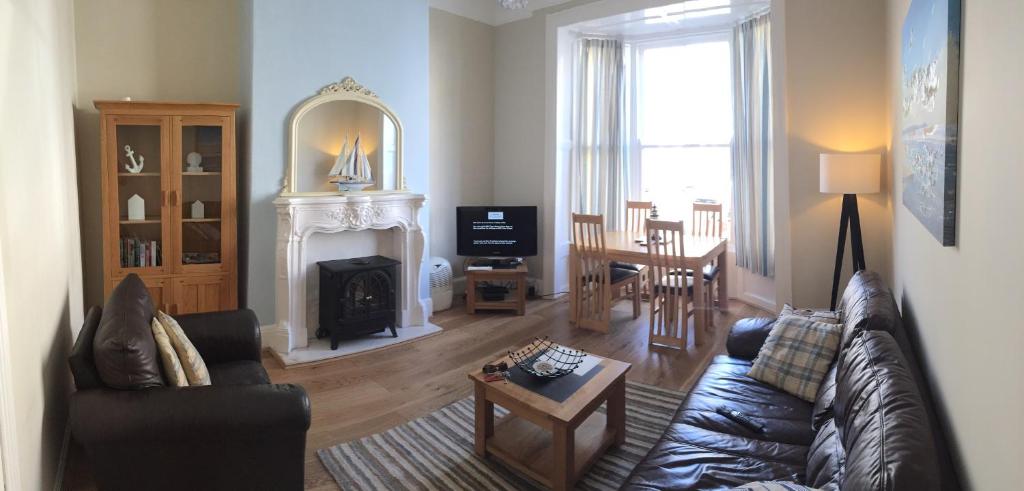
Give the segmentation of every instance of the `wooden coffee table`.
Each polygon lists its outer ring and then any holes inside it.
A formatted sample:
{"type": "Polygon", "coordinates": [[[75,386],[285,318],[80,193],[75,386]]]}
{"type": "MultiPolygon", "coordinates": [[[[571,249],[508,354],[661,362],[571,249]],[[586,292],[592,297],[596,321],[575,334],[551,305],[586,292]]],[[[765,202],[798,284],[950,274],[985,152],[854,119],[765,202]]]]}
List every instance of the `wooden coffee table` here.
{"type": "MultiPolygon", "coordinates": [[[[511,382],[484,382],[482,369],[468,374],[474,384],[475,406],[475,452],[482,457],[492,456],[554,490],[568,490],[608,448],[625,442],[625,374],[631,369],[631,364],[597,356],[603,368],[564,402],[557,402],[511,382]],[[504,407],[510,412],[498,421],[494,421],[494,403],[504,407]],[[595,411],[603,402],[607,402],[606,415],[595,411]]],[[[506,356],[501,361],[514,365],[506,356]]]]}

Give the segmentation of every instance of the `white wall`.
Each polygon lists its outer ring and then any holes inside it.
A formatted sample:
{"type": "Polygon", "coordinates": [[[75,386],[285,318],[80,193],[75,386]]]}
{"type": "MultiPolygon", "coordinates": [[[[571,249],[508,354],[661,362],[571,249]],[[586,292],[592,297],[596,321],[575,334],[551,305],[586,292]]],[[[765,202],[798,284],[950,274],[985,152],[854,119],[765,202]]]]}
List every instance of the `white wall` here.
{"type": "MultiPolygon", "coordinates": [[[[792,260],[792,303],[804,307],[828,307],[831,290],[842,196],[819,193],[819,154],[842,152],[885,153],[887,110],[885,99],[885,4],[881,1],[857,2],[806,0],[787,0],[785,8],[785,67],[790,219],[792,260]]],[[[891,226],[888,180],[883,179],[881,194],[858,196],[867,266],[891,281],[891,226]]],[[[840,292],[853,272],[848,236],[840,292]]]]}
{"type": "MultiPolygon", "coordinates": [[[[545,27],[544,14],[536,13],[530,18],[496,27],[495,54],[496,65],[495,70],[494,175],[493,179],[494,203],[500,205],[525,205],[540,206],[538,243],[542,252],[549,242],[544,204],[545,148],[545,27]]],[[[539,256],[528,260],[530,275],[539,278],[544,276],[545,265],[539,256]]]]}
{"type": "Polygon", "coordinates": [[[77,64],[77,95],[75,105],[75,125],[82,232],[82,241],[86,305],[100,305],[103,300],[100,120],[92,101],[99,99],[120,99],[127,96],[137,100],[158,100],[212,102],[238,102],[240,98],[239,76],[240,10],[239,0],[178,0],[171,2],[160,0],[80,0],[75,2],[74,15],[75,56],[77,64]]]}
{"type": "Polygon", "coordinates": [[[16,438],[15,452],[4,452],[4,475],[9,489],[53,489],[67,416],[67,403],[72,384],[66,361],[72,342],[83,320],[79,234],[72,113],[75,91],[72,5],[70,0],[10,0],[0,3],[0,31],[5,39],[0,54],[0,106],[3,110],[0,122],[0,277],[3,283],[0,293],[0,337],[6,335],[11,357],[1,360],[14,383],[0,387],[9,406],[1,409],[4,438],[16,438]]]}
{"type": "MultiPolygon", "coordinates": [[[[247,0],[243,6],[244,39],[241,57],[250,74],[243,74],[243,104],[248,106],[248,148],[241,147],[242,159],[249,162],[247,188],[248,203],[239,206],[248,208],[248,306],[255,311],[264,326],[275,322],[274,272],[276,237],[276,211],[272,202],[281,191],[286,168],[286,130],[293,108],[325,86],[350,76],[376,93],[400,117],[404,132],[404,175],[411,192],[429,193],[429,68],[429,10],[426,0],[308,0],[300,2],[284,2],[273,0],[247,0]]],[[[421,210],[420,221],[426,240],[425,254],[429,255],[430,225],[430,202],[421,210]]],[[[420,296],[429,296],[426,261],[421,272],[420,296]]]]}
{"type": "Polygon", "coordinates": [[[432,255],[443,257],[451,262],[456,276],[463,276],[461,258],[456,255],[456,236],[455,207],[462,205],[490,205],[494,200],[495,80],[495,27],[437,9],[430,8],[430,184],[429,197],[433,211],[430,215],[430,250],[432,255]]]}
{"type": "MultiPolygon", "coordinates": [[[[1024,479],[1024,427],[1018,420],[1024,413],[1024,328],[1019,313],[1024,273],[1021,245],[1024,240],[1024,193],[1019,192],[1024,179],[1024,153],[1020,152],[1021,130],[1024,126],[1024,56],[1024,36],[1019,25],[1024,16],[1024,4],[1018,0],[987,0],[983,2],[964,2],[963,22],[957,246],[944,248],[902,204],[902,180],[893,178],[894,261],[895,291],[905,319],[920,338],[925,357],[963,459],[970,488],[982,490],[1019,489],[1024,479]]],[[[888,0],[886,25],[888,62],[887,85],[891,118],[887,142],[896,163],[889,177],[902,175],[906,165],[898,138],[901,70],[901,29],[911,0],[888,0]]]]}

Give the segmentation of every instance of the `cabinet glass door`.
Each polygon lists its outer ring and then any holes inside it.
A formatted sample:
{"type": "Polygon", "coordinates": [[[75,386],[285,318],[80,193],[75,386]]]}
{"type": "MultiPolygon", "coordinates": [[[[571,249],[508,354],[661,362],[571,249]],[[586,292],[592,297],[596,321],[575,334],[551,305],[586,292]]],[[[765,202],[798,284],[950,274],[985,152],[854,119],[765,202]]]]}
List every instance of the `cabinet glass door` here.
{"type": "Polygon", "coordinates": [[[108,208],[118,215],[108,220],[113,226],[110,255],[118,275],[132,273],[147,274],[164,272],[167,257],[165,247],[169,230],[168,221],[169,215],[165,205],[165,184],[169,182],[169,177],[162,166],[167,160],[167,149],[164,142],[169,141],[168,119],[158,117],[138,117],[116,116],[108,120],[106,129],[108,141],[104,151],[108,152],[107,162],[114,163],[115,169],[105,169],[105,175],[117,184],[108,187],[113,190],[105,199],[116,201],[116,205],[108,208]]]}
{"type": "Polygon", "coordinates": [[[225,187],[233,177],[224,173],[225,167],[221,161],[228,152],[227,144],[230,139],[225,133],[228,118],[205,116],[175,117],[175,150],[174,154],[176,182],[173,214],[178,245],[174,264],[176,272],[193,271],[223,271],[225,262],[223,232],[233,224],[225,223],[222,205],[225,194],[225,187]]]}

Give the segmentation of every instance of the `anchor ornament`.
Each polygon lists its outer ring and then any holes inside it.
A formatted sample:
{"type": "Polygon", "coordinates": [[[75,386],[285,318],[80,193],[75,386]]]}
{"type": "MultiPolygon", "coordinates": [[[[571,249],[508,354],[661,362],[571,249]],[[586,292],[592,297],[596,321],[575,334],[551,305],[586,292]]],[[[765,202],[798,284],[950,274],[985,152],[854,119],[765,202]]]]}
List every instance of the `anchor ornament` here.
{"type": "Polygon", "coordinates": [[[133,174],[137,174],[141,172],[144,166],[144,157],[140,154],[137,162],[135,156],[135,152],[131,149],[130,145],[125,145],[124,148],[126,157],[130,158],[131,164],[125,164],[125,168],[128,172],[133,174]]]}

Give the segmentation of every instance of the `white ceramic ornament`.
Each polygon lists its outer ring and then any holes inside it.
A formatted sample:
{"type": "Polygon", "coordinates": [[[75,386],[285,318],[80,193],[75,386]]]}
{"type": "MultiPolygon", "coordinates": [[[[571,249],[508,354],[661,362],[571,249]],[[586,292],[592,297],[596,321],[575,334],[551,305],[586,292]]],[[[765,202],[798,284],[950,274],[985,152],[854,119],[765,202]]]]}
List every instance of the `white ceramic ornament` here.
{"type": "Polygon", "coordinates": [[[197,152],[190,152],[186,157],[186,161],[188,165],[187,172],[203,172],[203,168],[201,166],[202,159],[202,155],[197,152]]]}
{"type": "Polygon", "coordinates": [[[131,164],[125,164],[125,168],[129,173],[136,174],[141,172],[144,166],[144,157],[140,154],[137,162],[135,158],[135,153],[129,145],[125,145],[124,148],[126,157],[131,161],[131,164]]]}
{"type": "Polygon", "coordinates": [[[191,206],[191,214],[193,219],[201,219],[205,218],[205,205],[200,201],[195,201],[191,206]]]}
{"type": "Polygon", "coordinates": [[[128,220],[145,220],[145,204],[144,199],[137,194],[133,194],[127,201],[128,207],[128,220]]]}

